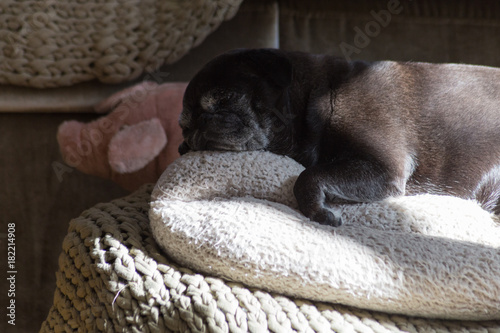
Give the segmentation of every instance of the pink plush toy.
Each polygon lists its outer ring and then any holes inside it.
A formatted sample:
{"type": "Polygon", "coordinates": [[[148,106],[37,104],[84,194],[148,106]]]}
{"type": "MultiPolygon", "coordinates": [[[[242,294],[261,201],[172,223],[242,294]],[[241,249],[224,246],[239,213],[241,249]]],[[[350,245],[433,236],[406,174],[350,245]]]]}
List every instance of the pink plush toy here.
{"type": "Polygon", "coordinates": [[[144,82],[114,94],[96,107],[97,112],[111,112],[107,115],[87,124],[75,121],[68,121],[61,124],[58,130],[57,138],[63,159],[69,165],[85,173],[113,180],[124,188],[133,191],[143,184],[156,181],[167,166],[179,156],[178,147],[182,140],[182,132],[178,124],[178,119],[182,109],[182,99],[187,83],[168,83],[160,85],[152,82],[144,82]]]}

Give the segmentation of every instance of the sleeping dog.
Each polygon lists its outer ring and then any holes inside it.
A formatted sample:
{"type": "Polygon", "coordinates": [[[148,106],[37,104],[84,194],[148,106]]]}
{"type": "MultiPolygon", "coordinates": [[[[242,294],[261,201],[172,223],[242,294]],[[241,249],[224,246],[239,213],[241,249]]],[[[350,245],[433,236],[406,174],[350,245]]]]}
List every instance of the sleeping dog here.
{"type": "Polygon", "coordinates": [[[184,141],[179,148],[181,154],[191,150],[216,150],[235,151],[264,150],[288,156],[306,167],[295,182],[294,193],[302,213],[316,222],[337,226],[342,223],[336,204],[371,202],[393,196],[433,193],[475,199],[488,211],[500,214],[500,69],[486,67],[452,64],[407,63],[383,61],[377,62],[348,61],[331,56],[265,49],[232,50],[215,58],[197,73],[186,89],[179,123],[183,131],[184,141]]]}

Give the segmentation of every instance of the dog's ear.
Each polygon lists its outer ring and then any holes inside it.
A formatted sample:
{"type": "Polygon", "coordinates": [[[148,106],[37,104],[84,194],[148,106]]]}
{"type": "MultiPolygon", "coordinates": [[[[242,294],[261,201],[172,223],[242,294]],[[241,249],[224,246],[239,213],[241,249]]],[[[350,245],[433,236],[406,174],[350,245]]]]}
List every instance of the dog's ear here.
{"type": "Polygon", "coordinates": [[[292,78],[292,67],[288,58],[278,50],[272,49],[256,49],[252,50],[248,50],[245,55],[249,65],[261,76],[277,87],[280,88],[285,88],[290,85],[292,78]]]}

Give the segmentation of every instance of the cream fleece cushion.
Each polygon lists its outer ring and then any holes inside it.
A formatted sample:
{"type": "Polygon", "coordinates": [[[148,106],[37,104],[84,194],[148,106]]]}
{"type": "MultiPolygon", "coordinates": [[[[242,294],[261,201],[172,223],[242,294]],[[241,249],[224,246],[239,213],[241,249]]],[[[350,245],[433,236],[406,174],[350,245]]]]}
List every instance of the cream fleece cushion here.
{"type": "Polygon", "coordinates": [[[303,167],[291,159],[265,152],[196,152],[184,155],[168,167],[154,188],[149,216],[155,239],[168,255],[179,263],[197,271],[244,283],[249,286],[296,297],[348,305],[373,310],[417,316],[473,320],[500,319],[500,226],[495,217],[483,210],[474,202],[451,197],[430,195],[394,198],[371,204],[349,205],[342,206],[344,225],[337,228],[323,226],[309,220],[298,211],[292,188],[303,167]]]}

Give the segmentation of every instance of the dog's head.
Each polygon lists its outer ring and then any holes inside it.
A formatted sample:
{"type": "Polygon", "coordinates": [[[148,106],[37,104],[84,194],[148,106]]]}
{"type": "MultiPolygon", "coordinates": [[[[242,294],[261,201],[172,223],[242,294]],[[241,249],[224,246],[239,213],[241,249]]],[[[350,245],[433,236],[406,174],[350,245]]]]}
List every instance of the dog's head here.
{"type": "Polygon", "coordinates": [[[184,95],[183,108],[179,121],[184,137],[184,141],[178,149],[181,154],[191,150],[226,150],[237,151],[266,149],[272,137],[272,128],[277,112],[276,107],[286,88],[291,83],[292,71],[291,65],[286,56],[277,50],[267,49],[253,49],[251,50],[235,50],[218,56],[203,67],[190,82],[184,95]]]}

